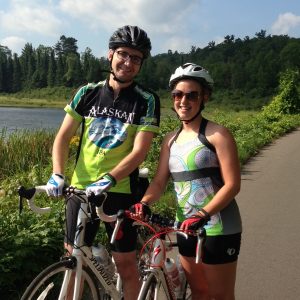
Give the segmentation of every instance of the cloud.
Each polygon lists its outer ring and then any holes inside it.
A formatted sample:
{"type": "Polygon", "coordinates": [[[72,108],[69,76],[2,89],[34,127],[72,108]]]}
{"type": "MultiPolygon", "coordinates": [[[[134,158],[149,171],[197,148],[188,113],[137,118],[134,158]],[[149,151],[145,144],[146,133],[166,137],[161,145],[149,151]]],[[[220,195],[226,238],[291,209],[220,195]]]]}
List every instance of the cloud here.
{"type": "Polygon", "coordinates": [[[14,53],[20,54],[22,49],[23,49],[25,44],[26,44],[26,40],[22,38],[15,36],[8,36],[10,37],[3,38],[0,42],[0,43],[2,46],[6,46],[14,53]]]}
{"type": "Polygon", "coordinates": [[[64,12],[78,19],[83,20],[92,28],[104,28],[110,31],[126,24],[134,24],[147,26],[160,27],[160,32],[175,30],[174,25],[179,16],[184,14],[193,4],[180,0],[153,0],[149,1],[131,0],[121,0],[117,1],[105,0],[85,0],[82,6],[82,0],[62,0],[60,3],[60,9],[64,12]],[[156,11],[155,7],[160,7],[156,11]]]}
{"type": "Polygon", "coordinates": [[[62,0],[59,7],[64,13],[69,15],[80,22],[84,22],[92,31],[103,31],[107,34],[110,34],[118,28],[126,24],[133,25],[137,25],[145,30],[148,34],[157,51],[168,49],[174,50],[190,48],[190,45],[185,45],[189,40],[187,32],[187,27],[191,21],[191,14],[198,10],[195,7],[200,5],[202,1],[164,0],[153,0],[149,1],[133,0],[121,0],[117,1],[105,0],[85,0],[82,6],[82,0],[62,0]],[[182,45],[179,49],[175,47],[182,45]]]}
{"type": "Polygon", "coordinates": [[[290,12],[286,12],[288,13],[280,14],[277,19],[273,24],[271,28],[271,29],[272,34],[276,34],[280,35],[283,34],[287,34],[291,31],[290,30],[296,27],[300,26],[300,16],[298,16],[290,12]]]}
{"type": "Polygon", "coordinates": [[[51,1],[46,2],[42,1],[24,0],[13,0],[10,7],[5,11],[1,11],[0,25],[1,29],[6,31],[6,32],[18,34],[21,33],[37,33],[41,35],[52,36],[57,36],[60,31],[62,26],[62,22],[56,17],[55,12],[55,7],[51,3],[51,1]]]}
{"type": "Polygon", "coordinates": [[[164,49],[175,51],[180,52],[178,53],[185,52],[183,53],[188,52],[191,50],[192,42],[188,37],[184,38],[185,37],[173,36],[161,43],[161,48],[164,49]]]}

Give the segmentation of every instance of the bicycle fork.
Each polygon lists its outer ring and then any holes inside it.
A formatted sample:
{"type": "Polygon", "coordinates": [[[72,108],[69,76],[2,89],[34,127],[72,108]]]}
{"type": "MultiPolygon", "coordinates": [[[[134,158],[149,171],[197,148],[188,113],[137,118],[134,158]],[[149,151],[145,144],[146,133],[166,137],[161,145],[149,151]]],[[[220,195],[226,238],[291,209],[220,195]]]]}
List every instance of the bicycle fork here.
{"type": "Polygon", "coordinates": [[[147,274],[144,277],[142,286],[140,294],[138,300],[143,292],[142,292],[146,287],[146,282],[150,275],[156,278],[156,283],[154,291],[153,300],[158,300],[162,297],[159,293],[160,287],[162,287],[168,300],[176,299],[175,295],[171,288],[173,285],[171,281],[166,272],[164,264],[166,257],[166,251],[164,241],[158,238],[154,242],[154,247],[152,253],[151,260],[151,264],[150,268],[143,271],[147,274]]]}
{"type": "MultiPolygon", "coordinates": [[[[65,300],[67,295],[73,291],[73,300],[79,299],[80,294],[81,290],[82,280],[82,267],[83,267],[81,250],[77,248],[73,248],[72,256],[77,259],[73,263],[69,270],[68,268],[65,272],[64,278],[60,293],[58,300],[65,300]]],[[[77,229],[83,226],[85,227],[87,221],[87,217],[81,208],[78,213],[80,215],[78,216],[77,229]]],[[[83,241],[83,235],[76,235],[75,238],[74,245],[82,245],[83,241]]],[[[82,203],[81,205],[87,210],[88,204],[82,203]]]]}

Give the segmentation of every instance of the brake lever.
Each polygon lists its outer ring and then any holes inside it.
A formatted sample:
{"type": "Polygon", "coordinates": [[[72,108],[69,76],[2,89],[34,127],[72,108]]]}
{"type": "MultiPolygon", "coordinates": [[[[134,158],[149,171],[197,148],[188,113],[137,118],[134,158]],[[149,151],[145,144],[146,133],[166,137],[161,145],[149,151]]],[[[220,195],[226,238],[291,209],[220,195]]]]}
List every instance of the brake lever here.
{"type": "Polygon", "coordinates": [[[202,253],[203,243],[205,239],[206,235],[206,230],[204,228],[200,228],[200,230],[197,236],[197,240],[196,255],[196,264],[200,263],[202,259],[202,253]]]}
{"type": "Polygon", "coordinates": [[[119,210],[117,214],[117,217],[113,233],[111,237],[110,243],[113,244],[115,242],[116,238],[117,235],[121,225],[124,220],[125,216],[125,211],[123,210],[119,210]]]}

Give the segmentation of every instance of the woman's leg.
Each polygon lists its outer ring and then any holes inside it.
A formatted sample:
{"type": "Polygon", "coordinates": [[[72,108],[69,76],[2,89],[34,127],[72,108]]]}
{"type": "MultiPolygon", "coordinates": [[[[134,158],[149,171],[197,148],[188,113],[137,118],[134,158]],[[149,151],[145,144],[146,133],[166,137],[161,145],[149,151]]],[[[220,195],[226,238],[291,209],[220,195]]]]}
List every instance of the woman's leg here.
{"type": "Polygon", "coordinates": [[[192,294],[192,299],[195,300],[208,300],[209,298],[208,290],[208,286],[203,270],[202,263],[198,264],[195,263],[195,257],[192,257],[180,256],[180,260],[183,268],[185,272],[187,280],[190,286],[192,294]]]}
{"type": "Polygon", "coordinates": [[[205,277],[207,281],[209,291],[210,299],[221,300],[234,300],[235,298],[234,292],[235,286],[236,277],[237,261],[229,263],[223,264],[208,265],[210,264],[202,264],[205,277]]]}

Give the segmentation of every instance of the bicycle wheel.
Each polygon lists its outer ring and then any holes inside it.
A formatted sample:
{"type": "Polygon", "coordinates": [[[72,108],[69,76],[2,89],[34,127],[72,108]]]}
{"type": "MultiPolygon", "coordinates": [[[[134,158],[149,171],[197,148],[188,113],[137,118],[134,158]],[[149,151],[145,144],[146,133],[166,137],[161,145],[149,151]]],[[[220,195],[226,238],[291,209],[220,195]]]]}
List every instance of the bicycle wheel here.
{"type": "Polygon", "coordinates": [[[157,281],[157,279],[154,274],[149,274],[146,280],[143,284],[139,295],[139,300],[162,300],[171,299],[171,298],[168,291],[165,291],[160,281],[157,281]]]}
{"type": "Polygon", "coordinates": [[[190,289],[189,285],[187,281],[185,281],[184,287],[180,296],[176,298],[178,299],[176,300],[191,300],[192,298],[191,290],[190,289]]]}
{"type": "MultiPolygon", "coordinates": [[[[61,261],[51,265],[41,272],[31,283],[26,290],[21,299],[22,300],[57,300],[58,298],[63,281],[66,270],[70,270],[70,265],[69,261],[61,261]]],[[[90,300],[109,299],[111,298],[105,298],[106,295],[103,290],[99,289],[95,277],[92,273],[88,268],[83,267],[83,280],[84,278],[83,286],[82,295],[81,299],[86,300],[90,300]],[[103,295],[100,297],[100,293],[103,295]]]]}

